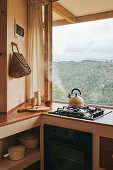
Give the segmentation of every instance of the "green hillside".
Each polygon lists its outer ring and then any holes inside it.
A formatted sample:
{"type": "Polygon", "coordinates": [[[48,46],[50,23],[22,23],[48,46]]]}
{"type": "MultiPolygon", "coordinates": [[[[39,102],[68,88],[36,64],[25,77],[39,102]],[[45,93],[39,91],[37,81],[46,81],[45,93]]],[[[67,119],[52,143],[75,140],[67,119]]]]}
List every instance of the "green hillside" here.
{"type": "Polygon", "coordinates": [[[85,104],[105,105],[109,106],[113,106],[113,62],[111,61],[97,61],[83,60],[85,61],[77,62],[73,61],[57,62],[53,63],[53,88],[53,101],[68,101],[68,94],[73,88],[77,88],[81,90],[83,100],[84,99],[85,104]]]}

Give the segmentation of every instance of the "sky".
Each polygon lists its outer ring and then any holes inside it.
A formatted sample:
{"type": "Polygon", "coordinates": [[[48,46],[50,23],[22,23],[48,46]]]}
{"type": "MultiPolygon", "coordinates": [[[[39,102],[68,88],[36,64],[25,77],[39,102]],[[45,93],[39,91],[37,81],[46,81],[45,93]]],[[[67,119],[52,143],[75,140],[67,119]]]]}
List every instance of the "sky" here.
{"type": "Polygon", "coordinates": [[[113,60],[113,19],[105,19],[107,20],[103,20],[88,22],[73,24],[63,26],[53,27],[53,62],[64,61],[72,61],[91,60],[98,60],[100,61],[113,60]]]}

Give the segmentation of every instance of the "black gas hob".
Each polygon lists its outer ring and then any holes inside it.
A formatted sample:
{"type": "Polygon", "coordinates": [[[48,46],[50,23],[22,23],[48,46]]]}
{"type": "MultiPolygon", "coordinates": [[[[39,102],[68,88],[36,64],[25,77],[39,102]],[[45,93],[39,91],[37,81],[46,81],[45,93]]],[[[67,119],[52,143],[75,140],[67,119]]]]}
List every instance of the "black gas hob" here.
{"type": "Polygon", "coordinates": [[[64,106],[63,108],[59,108],[55,111],[52,111],[48,112],[51,114],[55,114],[65,116],[79,118],[83,119],[94,120],[103,116],[107,114],[112,112],[112,111],[105,109],[103,109],[95,107],[93,108],[88,106],[84,107],[78,107],[74,108],[69,106],[64,106]]]}

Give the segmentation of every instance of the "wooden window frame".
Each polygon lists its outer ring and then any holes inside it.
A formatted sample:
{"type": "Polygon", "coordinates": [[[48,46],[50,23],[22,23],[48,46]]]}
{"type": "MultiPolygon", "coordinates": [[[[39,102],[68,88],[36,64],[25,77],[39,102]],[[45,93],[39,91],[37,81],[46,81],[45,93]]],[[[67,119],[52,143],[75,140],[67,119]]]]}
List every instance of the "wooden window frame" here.
{"type": "MultiPolygon", "coordinates": [[[[86,22],[98,20],[106,19],[113,18],[113,10],[109,11],[93,14],[87,15],[77,17],[76,15],[75,19],[76,17],[76,23],[86,22]]],[[[52,26],[61,26],[70,24],[74,24],[73,23],[66,21],[68,20],[63,19],[61,20],[53,21],[52,24],[52,26]]]]}
{"type": "Polygon", "coordinates": [[[44,25],[44,67],[45,65],[44,72],[44,97],[45,103],[48,103],[52,101],[52,67],[51,69],[52,61],[52,3],[50,2],[49,4],[44,7],[44,22],[45,20],[44,25]]]}
{"type": "MultiPolygon", "coordinates": [[[[76,23],[74,23],[70,22],[65,19],[54,21],[53,20],[52,25],[53,27],[57,26],[61,26],[66,25],[79,23],[93,21],[101,20],[106,19],[113,18],[113,10],[109,11],[93,14],[87,15],[76,17],[78,16],[75,16],[76,20],[76,23]]],[[[97,107],[108,109],[113,109],[113,107],[111,106],[99,106],[97,107]]],[[[67,104],[69,103],[65,102],[61,102],[53,101],[53,103],[59,103],[64,104],[62,103],[67,104]]],[[[91,105],[89,104],[90,107],[94,107],[94,105],[91,105]]]]}

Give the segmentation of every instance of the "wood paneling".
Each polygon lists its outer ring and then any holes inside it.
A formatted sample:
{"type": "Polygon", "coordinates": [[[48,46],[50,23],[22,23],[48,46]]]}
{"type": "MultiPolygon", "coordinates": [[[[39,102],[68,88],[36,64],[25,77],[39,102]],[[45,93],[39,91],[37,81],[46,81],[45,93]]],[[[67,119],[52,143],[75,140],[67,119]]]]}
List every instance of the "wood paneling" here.
{"type": "Polygon", "coordinates": [[[44,85],[44,95],[45,101],[48,101],[48,5],[45,6],[44,15],[44,60],[45,64],[44,73],[44,82],[45,80],[44,85]]]}
{"type": "Polygon", "coordinates": [[[75,15],[74,15],[69,11],[61,5],[59,3],[55,2],[53,2],[52,6],[52,10],[56,13],[62,17],[67,21],[71,23],[76,23],[76,19],[75,15]]]}
{"type": "Polygon", "coordinates": [[[7,0],[0,0],[0,112],[7,112],[7,0]]]}
{"type": "Polygon", "coordinates": [[[60,20],[57,20],[52,22],[52,26],[59,26],[71,24],[71,23],[67,21],[64,19],[60,20]]]}
{"type": "Polygon", "coordinates": [[[52,101],[52,4],[51,2],[48,6],[48,74],[49,72],[48,77],[48,101],[52,101]]]}
{"type": "Polygon", "coordinates": [[[103,12],[95,14],[88,15],[77,17],[77,23],[84,22],[86,22],[91,21],[104,19],[113,18],[113,11],[106,11],[108,12],[103,12]]]}
{"type": "Polygon", "coordinates": [[[52,64],[52,5],[50,2],[49,4],[45,6],[45,28],[44,26],[45,37],[44,54],[45,70],[44,77],[45,81],[44,90],[45,102],[53,100],[52,99],[52,83],[51,78],[52,80],[51,74],[52,76],[52,69],[51,71],[52,67],[51,68],[52,64]]]}
{"type": "MultiPolygon", "coordinates": [[[[82,16],[76,17],[76,23],[86,22],[90,21],[99,20],[111,18],[113,18],[113,11],[106,11],[108,12],[104,12],[93,14],[82,16]]],[[[53,21],[53,26],[58,26],[62,25],[73,24],[68,22],[67,21],[63,19],[61,20],[53,21]]]]}

